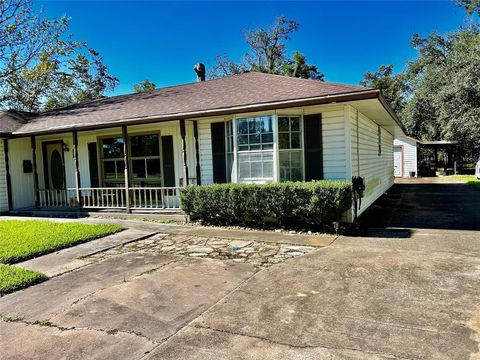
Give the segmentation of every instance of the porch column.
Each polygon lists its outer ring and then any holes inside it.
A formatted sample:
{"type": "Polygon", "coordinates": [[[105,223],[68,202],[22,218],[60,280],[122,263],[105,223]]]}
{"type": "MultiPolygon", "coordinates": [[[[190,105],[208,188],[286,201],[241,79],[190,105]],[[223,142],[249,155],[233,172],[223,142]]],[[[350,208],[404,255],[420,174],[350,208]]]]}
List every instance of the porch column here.
{"type": "Polygon", "coordinates": [[[197,185],[201,185],[201,178],[200,159],[199,149],[198,134],[198,122],[194,120],[193,125],[195,143],[196,161],[196,173],[197,185]]]}
{"type": "Polygon", "coordinates": [[[124,167],[125,189],[126,212],[129,213],[131,212],[130,207],[130,195],[129,191],[130,185],[129,162],[128,145],[128,137],[127,126],[122,126],[122,135],[124,146],[123,151],[124,149],[124,167]]]}
{"type": "Polygon", "coordinates": [[[185,121],[186,120],[183,119],[179,120],[180,129],[180,132],[182,144],[183,167],[183,186],[187,186],[189,184],[188,173],[187,157],[186,144],[186,134],[185,121]]]}
{"type": "Polygon", "coordinates": [[[35,197],[35,206],[37,209],[40,205],[39,198],[39,184],[37,168],[36,147],[36,137],[31,135],[32,160],[33,170],[34,179],[35,197]]]}
{"type": "Polygon", "coordinates": [[[78,135],[77,130],[72,131],[73,145],[73,157],[74,161],[75,177],[75,194],[77,202],[77,206],[81,208],[80,190],[81,184],[81,180],[79,168],[78,151],[78,135]]]}
{"type": "Polygon", "coordinates": [[[4,149],[5,163],[6,177],[7,189],[7,193],[8,209],[9,211],[13,210],[12,189],[11,186],[11,179],[9,165],[9,154],[8,139],[4,137],[3,141],[4,149]]]}

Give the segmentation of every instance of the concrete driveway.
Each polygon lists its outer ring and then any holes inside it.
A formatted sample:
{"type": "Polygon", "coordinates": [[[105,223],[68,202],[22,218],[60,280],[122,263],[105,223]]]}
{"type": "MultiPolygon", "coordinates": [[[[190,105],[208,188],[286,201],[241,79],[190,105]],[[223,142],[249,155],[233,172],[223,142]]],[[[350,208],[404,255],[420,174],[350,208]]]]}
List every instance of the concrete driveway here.
{"type": "Polygon", "coordinates": [[[362,218],[362,230],[350,236],[339,237],[332,243],[313,252],[261,269],[246,263],[138,252],[119,254],[54,278],[44,283],[0,299],[0,311],[5,316],[0,325],[2,358],[95,359],[442,359],[480,359],[480,237],[478,213],[468,209],[480,209],[480,194],[467,187],[401,185],[394,188],[362,218]],[[446,221],[429,220],[432,213],[446,221]],[[440,211],[436,204],[449,204],[440,211]]]}

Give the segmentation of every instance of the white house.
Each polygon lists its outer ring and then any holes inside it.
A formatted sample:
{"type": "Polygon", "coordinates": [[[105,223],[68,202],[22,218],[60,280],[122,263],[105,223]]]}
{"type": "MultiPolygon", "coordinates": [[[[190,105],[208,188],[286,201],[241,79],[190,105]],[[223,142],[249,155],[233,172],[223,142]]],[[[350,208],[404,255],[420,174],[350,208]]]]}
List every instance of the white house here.
{"type": "Polygon", "coordinates": [[[418,170],[417,166],[418,162],[417,154],[420,141],[411,137],[403,136],[394,139],[394,177],[418,177],[418,170]]]}
{"type": "Polygon", "coordinates": [[[351,180],[354,175],[365,179],[365,196],[362,202],[361,213],[393,184],[393,139],[404,135],[401,123],[378,90],[369,88],[257,73],[253,72],[219,79],[163,88],[143,93],[117,96],[37,114],[30,114],[8,111],[0,114],[0,137],[4,139],[0,151],[0,212],[22,209],[65,209],[73,207],[87,209],[122,209],[129,212],[178,208],[179,189],[188,184],[200,185],[224,182],[247,182],[306,181],[318,179],[351,180]]]}

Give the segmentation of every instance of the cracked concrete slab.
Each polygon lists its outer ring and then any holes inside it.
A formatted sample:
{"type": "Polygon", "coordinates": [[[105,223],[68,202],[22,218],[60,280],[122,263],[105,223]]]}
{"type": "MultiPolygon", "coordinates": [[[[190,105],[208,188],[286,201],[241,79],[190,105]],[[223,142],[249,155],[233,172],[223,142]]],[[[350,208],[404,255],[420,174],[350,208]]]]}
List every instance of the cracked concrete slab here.
{"type": "Polygon", "coordinates": [[[151,360],[157,359],[168,360],[173,359],[212,360],[233,359],[246,360],[269,359],[311,360],[326,359],[341,359],[356,360],[367,359],[374,360],[389,359],[393,357],[375,354],[369,354],[353,349],[331,349],[320,347],[295,347],[288,344],[282,344],[263,339],[216,331],[209,329],[194,327],[190,327],[180,333],[174,338],[158,347],[144,358],[151,360]]]}
{"type": "Polygon", "coordinates": [[[151,253],[129,253],[110,258],[51,279],[45,282],[5,296],[0,298],[0,314],[12,317],[20,317],[30,321],[48,319],[64,311],[77,301],[102,289],[131,280],[134,277],[143,273],[160,267],[176,260],[175,257],[163,254],[151,253]]]}
{"type": "Polygon", "coordinates": [[[477,329],[470,325],[478,309],[480,294],[480,261],[476,258],[465,256],[434,253],[426,257],[424,253],[375,248],[335,246],[281,264],[259,273],[244,286],[195,321],[194,325],[229,333],[265,339],[272,342],[297,346],[357,349],[362,352],[385,354],[405,358],[466,359],[479,351],[479,344],[475,339],[478,334],[477,329]]]}
{"type": "Polygon", "coordinates": [[[168,264],[157,271],[149,272],[131,281],[106,288],[78,302],[65,312],[54,317],[49,320],[56,325],[69,328],[74,327],[81,328],[100,329],[108,331],[120,330],[141,335],[158,342],[170,336],[202,313],[230,292],[255,273],[255,268],[250,264],[227,262],[209,259],[194,259],[184,258],[183,260],[168,264]]]}
{"type": "Polygon", "coordinates": [[[105,360],[130,359],[140,358],[154,348],[155,344],[143,338],[127,333],[121,333],[109,334],[92,330],[83,329],[79,330],[61,330],[57,328],[14,322],[0,322],[1,358],[6,359],[70,360],[97,359],[105,360]]]}

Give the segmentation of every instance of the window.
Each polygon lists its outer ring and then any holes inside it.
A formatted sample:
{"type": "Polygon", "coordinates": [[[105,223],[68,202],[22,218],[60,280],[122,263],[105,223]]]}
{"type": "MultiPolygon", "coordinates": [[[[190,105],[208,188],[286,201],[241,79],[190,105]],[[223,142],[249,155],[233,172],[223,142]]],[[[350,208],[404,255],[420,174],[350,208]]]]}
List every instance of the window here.
{"type": "MultiPolygon", "coordinates": [[[[161,184],[161,166],[159,134],[149,134],[147,135],[137,135],[129,137],[130,147],[130,169],[133,184],[146,182],[161,184]]],[[[106,138],[101,140],[102,151],[103,177],[106,186],[124,183],[124,143],[122,137],[114,137],[112,138],[106,138]]]]}
{"type": "Polygon", "coordinates": [[[278,123],[279,155],[279,177],[280,181],[299,181],[303,180],[303,158],[301,122],[301,117],[297,116],[278,116],[278,123]]]}
{"type": "Polygon", "coordinates": [[[234,157],[233,132],[233,125],[231,120],[226,122],[225,130],[226,142],[225,144],[226,148],[226,162],[227,160],[226,169],[227,174],[226,178],[227,182],[231,182],[232,180],[232,173],[234,157]]]}
{"type": "Polygon", "coordinates": [[[102,160],[103,164],[104,178],[105,182],[112,183],[124,183],[124,143],[122,137],[116,137],[114,138],[102,139],[101,143],[102,149],[102,160]]]}
{"type": "Polygon", "coordinates": [[[160,155],[159,134],[147,134],[149,135],[130,136],[131,158],[131,169],[132,179],[134,183],[140,181],[155,182],[161,184],[161,162],[160,155]]]}
{"type": "Polygon", "coordinates": [[[256,117],[237,119],[236,123],[237,129],[238,165],[238,179],[241,181],[250,181],[254,180],[269,181],[273,181],[273,146],[274,142],[273,131],[273,123],[272,116],[264,116],[262,117],[256,117]]]}

